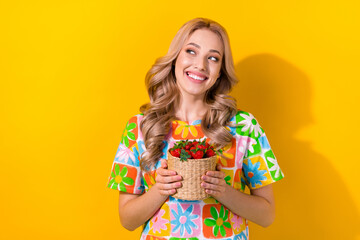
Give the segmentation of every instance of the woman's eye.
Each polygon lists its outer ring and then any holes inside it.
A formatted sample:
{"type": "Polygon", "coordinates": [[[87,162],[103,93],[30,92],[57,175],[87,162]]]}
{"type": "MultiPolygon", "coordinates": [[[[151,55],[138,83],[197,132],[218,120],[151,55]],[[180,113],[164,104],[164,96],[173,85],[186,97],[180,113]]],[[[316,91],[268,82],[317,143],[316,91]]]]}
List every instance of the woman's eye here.
{"type": "Polygon", "coordinates": [[[219,59],[216,57],[210,56],[212,57],[209,57],[211,60],[217,62],[219,59]]]}
{"type": "Polygon", "coordinates": [[[189,49],[185,51],[190,54],[195,54],[195,52],[193,50],[189,49]]]}

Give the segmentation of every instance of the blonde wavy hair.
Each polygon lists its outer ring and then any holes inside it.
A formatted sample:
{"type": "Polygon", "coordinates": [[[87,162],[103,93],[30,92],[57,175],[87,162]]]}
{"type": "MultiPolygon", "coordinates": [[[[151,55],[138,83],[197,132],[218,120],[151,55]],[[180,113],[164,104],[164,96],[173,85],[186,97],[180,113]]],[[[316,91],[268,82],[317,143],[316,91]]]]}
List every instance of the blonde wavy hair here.
{"type": "Polygon", "coordinates": [[[151,69],[147,72],[145,80],[150,102],[141,106],[140,110],[144,115],[140,125],[146,148],[140,163],[142,170],[149,171],[163,155],[164,141],[170,130],[172,121],[176,119],[174,108],[179,101],[180,94],[175,77],[175,62],[183,46],[192,33],[199,29],[207,29],[217,34],[223,42],[224,52],[220,77],[212,87],[206,92],[204,101],[209,107],[201,122],[201,127],[206,137],[211,138],[211,143],[218,149],[223,147],[231,142],[232,135],[224,126],[233,126],[229,120],[237,113],[236,100],[228,94],[232,88],[238,81],[235,73],[233,59],[230,47],[229,40],[226,30],[218,23],[212,20],[204,18],[195,18],[185,23],[179,30],[172,41],[166,55],[157,59],[151,69]]]}

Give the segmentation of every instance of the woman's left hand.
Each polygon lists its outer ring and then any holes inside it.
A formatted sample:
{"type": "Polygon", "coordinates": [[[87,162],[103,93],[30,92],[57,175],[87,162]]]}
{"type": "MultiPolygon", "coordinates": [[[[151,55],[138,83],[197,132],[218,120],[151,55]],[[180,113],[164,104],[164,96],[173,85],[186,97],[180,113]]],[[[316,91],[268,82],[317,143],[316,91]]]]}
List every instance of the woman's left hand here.
{"type": "Polygon", "coordinates": [[[226,176],[224,172],[220,171],[221,169],[221,165],[217,163],[217,171],[209,171],[204,175],[201,178],[203,181],[200,186],[204,188],[206,193],[207,193],[215,198],[221,197],[225,192],[228,185],[227,185],[225,179],[224,181],[225,176],[226,176]]]}

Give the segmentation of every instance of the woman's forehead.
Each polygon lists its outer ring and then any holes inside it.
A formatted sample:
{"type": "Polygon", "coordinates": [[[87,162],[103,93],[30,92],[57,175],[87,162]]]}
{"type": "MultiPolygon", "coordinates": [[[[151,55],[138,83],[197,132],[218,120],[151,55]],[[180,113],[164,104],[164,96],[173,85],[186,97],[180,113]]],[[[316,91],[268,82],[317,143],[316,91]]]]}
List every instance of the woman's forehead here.
{"type": "Polygon", "coordinates": [[[222,55],[224,47],[221,39],[218,34],[210,30],[206,29],[197,29],[191,34],[189,36],[186,40],[183,46],[192,45],[201,49],[203,48],[206,50],[215,50],[217,51],[222,55]]]}

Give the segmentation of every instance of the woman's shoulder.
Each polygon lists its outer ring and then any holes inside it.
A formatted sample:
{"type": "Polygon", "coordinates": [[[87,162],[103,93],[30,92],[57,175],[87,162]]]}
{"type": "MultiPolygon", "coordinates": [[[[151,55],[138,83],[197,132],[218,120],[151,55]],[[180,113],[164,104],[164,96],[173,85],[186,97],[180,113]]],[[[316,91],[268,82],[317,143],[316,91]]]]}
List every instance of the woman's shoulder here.
{"type": "Polygon", "coordinates": [[[260,136],[263,132],[263,130],[259,124],[257,120],[252,113],[239,109],[238,109],[237,113],[232,118],[230,122],[234,126],[231,128],[233,135],[249,136],[256,137],[260,136]]]}
{"type": "Polygon", "coordinates": [[[126,128],[130,127],[132,129],[137,128],[135,129],[139,128],[139,123],[140,125],[142,118],[143,120],[143,113],[136,113],[138,114],[130,115],[130,114],[124,118],[126,118],[126,128]]]}
{"type": "Polygon", "coordinates": [[[243,122],[243,120],[248,119],[255,119],[254,115],[251,113],[247,111],[241,109],[237,109],[237,111],[235,115],[230,119],[230,122],[236,124],[245,124],[240,122],[243,122]]]}
{"type": "Polygon", "coordinates": [[[144,114],[140,112],[141,113],[137,113],[132,115],[128,114],[130,115],[127,115],[127,120],[130,121],[135,119],[137,120],[141,120],[144,116],[144,114]]]}

